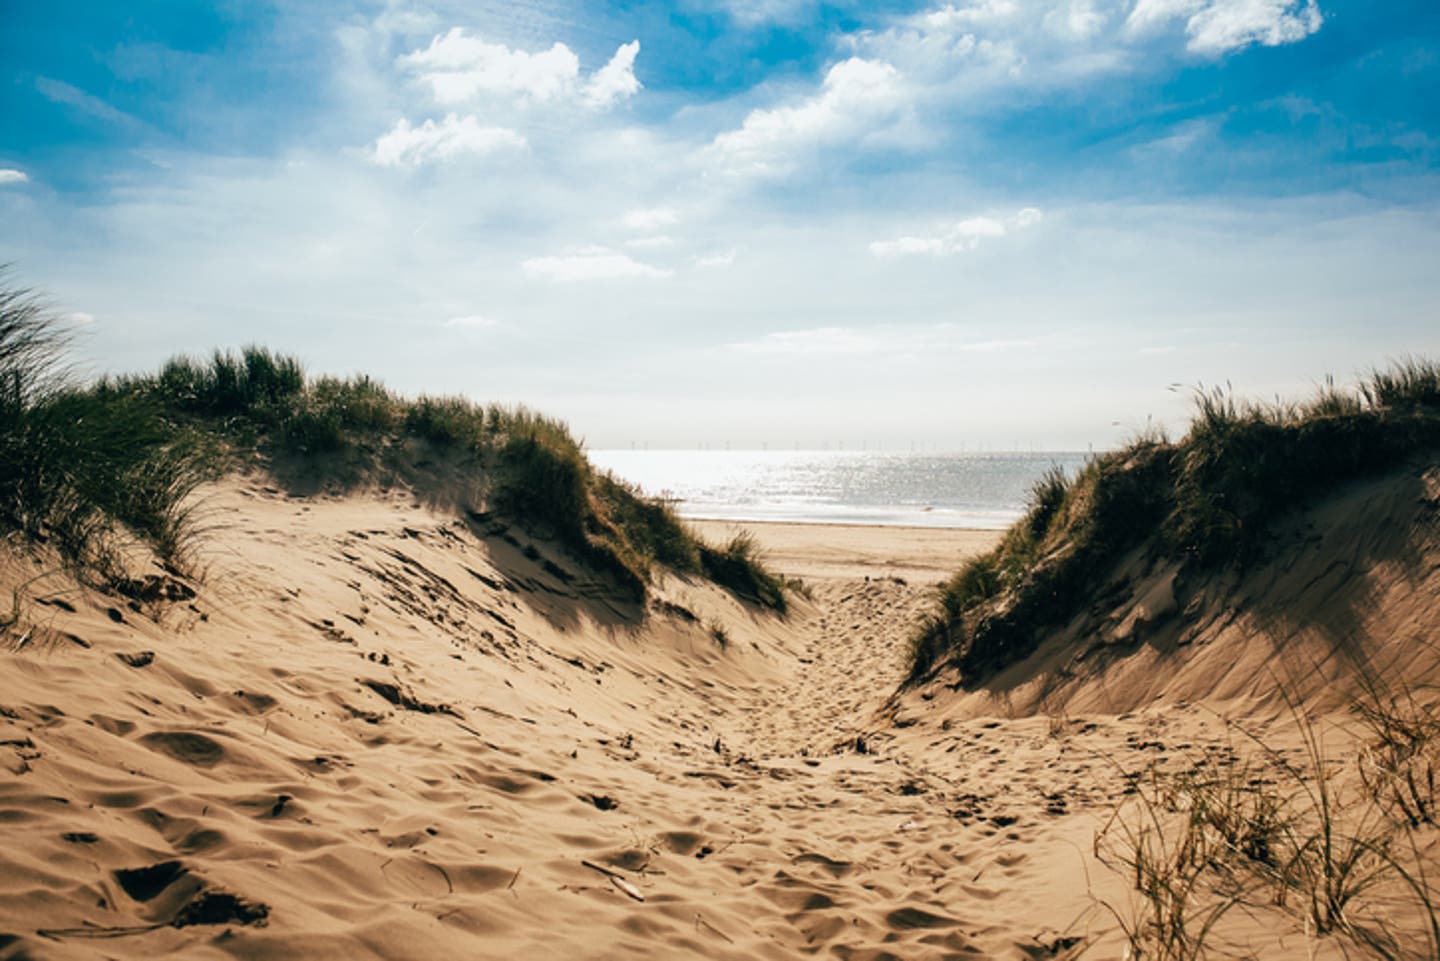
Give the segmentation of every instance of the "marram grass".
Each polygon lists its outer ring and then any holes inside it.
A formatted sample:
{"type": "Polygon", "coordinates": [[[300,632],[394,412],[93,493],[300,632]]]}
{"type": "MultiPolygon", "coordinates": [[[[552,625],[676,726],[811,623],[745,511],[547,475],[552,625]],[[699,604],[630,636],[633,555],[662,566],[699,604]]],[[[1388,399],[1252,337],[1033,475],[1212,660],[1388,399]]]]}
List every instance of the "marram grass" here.
{"type": "Polygon", "coordinates": [[[199,482],[229,470],[260,467],[299,490],[346,489],[399,482],[421,487],[448,483],[459,492],[436,501],[465,510],[493,513],[561,542],[639,602],[658,569],[711,579],[753,605],[784,612],[787,587],[762,566],[752,542],[738,540],[720,549],[703,544],[668,506],[592,466],[564,423],[522,407],[485,406],[460,397],[403,398],[369,377],[309,377],[298,360],[260,347],[215,352],[205,359],[176,357],[154,374],[117,377],[82,386],[64,373],[69,337],[60,319],[34,294],[16,286],[0,271],[0,530],[34,543],[52,544],[75,570],[119,578],[117,544],[127,538],[147,544],[162,560],[177,565],[194,530],[186,504],[199,482]]]}
{"type": "Polygon", "coordinates": [[[1344,390],[1327,381],[1309,401],[1262,403],[1238,399],[1228,390],[1196,390],[1193,421],[1184,437],[1174,442],[1156,431],[1137,438],[1123,448],[1096,457],[1069,479],[1052,470],[1033,489],[1029,509],[991,553],[970,560],[942,587],[933,608],[911,636],[909,678],[914,683],[945,663],[956,667],[966,683],[976,683],[1031,654],[1044,631],[1061,626],[1090,605],[1110,565],[1143,544],[1184,563],[1214,569],[1253,561],[1271,524],[1286,511],[1312,501],[1348,481],[1390,469],[1421,452],[1440,450],[1440,362],[1408,357],[1368,374],[1354,389],[1344,390]]]}

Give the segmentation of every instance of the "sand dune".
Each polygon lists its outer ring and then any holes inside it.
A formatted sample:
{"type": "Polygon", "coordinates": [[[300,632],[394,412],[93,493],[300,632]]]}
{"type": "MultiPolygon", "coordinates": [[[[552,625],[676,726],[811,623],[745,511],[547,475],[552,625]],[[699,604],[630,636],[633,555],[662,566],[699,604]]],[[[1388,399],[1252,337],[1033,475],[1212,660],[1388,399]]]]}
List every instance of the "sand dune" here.
{"type": "MultiPolygon", "coordinates": [[[[458,521],[399,494],[296,500],[251,479],[208,492],[207,576],[192,587],[156,570],[148,600],[123,601],[79,588],[42,564],[8,558],[3,583],[17,598],[0,685],[0,958],[901,958],[1119,957],[1124,940],[1112,908],[1129,902],[1129,880],[1096,859],[1094,840],[1141,771],[1225,751],[1235,710],[1284,739],[1284,720],[1259,683],[1230,683],[1243,624],[1207,614],[1189,641],[1159,632],[1175,602],[1156,595],[1165,572],[1137,569],[1128,608],[1106,613],[1128,659],[1087,675],[1056,648],[990,693],[951,689],[944,677],[897,697],[906,636],[935,583],[994,534],[754,526],[777,569],[806,581],[812,595],[783,619],[755,612],[710,585],[669,577],[642,611],[553,546],[490,522],[458,521]]],[[[1409,537],[1403,565],[1356,554],[1351,598],[1325,586],[1328,572],[1276,567],[1266,592],[1316,579],[1333,603],[1363,614],[1348,629],[1375,638],[1393,616],[1426,631],[1440,555],[1409,537]]],[[[1263,912],[1236,930],[1262,956],[1336,956],[1335,949],[1266,925],[1263,912]]],[[[1315,557],[1362,536],[1364,524],[1316,529],[1315,557]]],[[[1407,489],[1365,488],[1355,497],[1434,497],[1413,478],[1407,489]]]]}

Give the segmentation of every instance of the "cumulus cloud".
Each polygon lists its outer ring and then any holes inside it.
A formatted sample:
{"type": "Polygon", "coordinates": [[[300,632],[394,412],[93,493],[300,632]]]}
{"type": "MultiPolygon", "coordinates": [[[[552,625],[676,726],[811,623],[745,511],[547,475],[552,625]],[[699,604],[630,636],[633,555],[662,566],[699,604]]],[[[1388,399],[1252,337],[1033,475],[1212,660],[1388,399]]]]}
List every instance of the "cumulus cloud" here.
{"type": "Polygon", "coordinates": [[[1300,41],[1317,31],[1324,20],[1315,0],[1000,0],[951,1],[895,18],[886,28],[852,33],[842,39],[856,55],[889,63],[901,72],[920,103],[993,105],[994,89],[1016,86],[1045,89],[1070,87],[1079,79],[1135,69],[1141,57],[1149,53],[1147,39],[1180,26],[1189,52],[1215,58],[1254,44],[1273,46],[1300,41]]]}
{"type": "Polygon", "coordinates": [[[956,78],[964,77],[966,96],[976,96],[987,82],[1019,76],[1028,63],[1018,44],[1025,43],[1034,50],[1035,45],[1027,42],[1036,29],[1034,6],[1021,8],[1012,4],[990,3],[970,6],[945,6],[900,18],[884,31],[856,33],[849,42],[862,55],[882,59],[902,70],[914,84],[924,87],[944,86],[956,78]]]}
{"type": "Polygon", "coordinates": [[[620,46],[608,63],[582,82],[578,56],[565,44],[557,41],[549,49],[534,53],[489,42],[456,26],[444,34],[435,36],[427,48],[399,57],[399,65],[414,72],[436,102],[447,105],[468,103],[482,97],[496,96],[520,102],[576,101],[594,108],[604,108],[633,95],[641,86],[633,71],[640,44],[636,40],[620,46]]]}
{"type": "Polygon", "coordinates": [[[719,134],[709,149],[729,173],[777,174],[789,169],[795,151],[827,144],[857,140],[893,124],[902,114],[907,100],[899,72],[886,62],[853,57],[830,67],[824,79],[821,91],[795,105],[751,111],[739,129],[719,134]]]}
{"type": "Polygon", "coordinates": [[[433,98],[439,103],[450,104],[470,101],[480,94],[501,94],[541,101],[551,100],[569,93],[579,73],[579,59],[565,44],[557,42],[548,50],[533,54],[470,36],[460,26],[433,38],[428,48],[400,57],[400,64],[417,72],[421,83],[430,87],[433,98]]]}
{"type": "Polygon", "coordinates": [[[418,165],[436,161],[449,161],[466,154],[483,157],[501,150],[526,148],[526,139],[514,130],[500,127],[482,127],[474,116],[460,117],[451,112],[439,123],[429,119],[417,127],[402,118],[390,132],[378,138],[374,146],[372,160],[382,166],[418,165]]]}
{"type": "Polygon", "coordinates": [[[1015,230],[1022,230],[1035,225],[1043,219],[1042,211],[1027,206],[1004,220],[985,216],[969,218],[929,234],[904,236],[889,240],[872,242],[868,247],[873,255],[887,259],[918,255],[926,255],[934,257],[946,256],[976,249],[985,238],[1002,237],[1015,230]]]}
{"type": "Polygon", "coordinates": [[[623,253],[602,247],[591,247],[551,256],[528,259],[521,265],[526,274],[534,278],[563,283],[618,279],[663,279],[671,276],[674,272],[638,261],[623,253]]]}
{"type": "Polygon", "coordinates": [[[1324,20],[1315,0],[1139,0],[1125,24],[1132,33],[1141,34],[1162,29],[1177,20],[1184,19],[1188,50],[1204,55],[1218,56],[1256,43],[1273,47],[1302,40],[1319,30],[1324,20]]]}
{"type": "Polygon", "coordinates": [[[10,168],[0,168],[0,185],[26,183],[29,179],[28,175],[21,170],[10,168]]]}
{"type": "Polygon", "coordinates": [[[914,18],[924,27],[935,30],[947,31],[1006,20],[1016,15],[1019,9],[1015,0],[981,0],[981,2],[959,5],[949,4],[918,15],[914,18]]]}
{"type": "Polygon", "coordinates": [[[584,89],[582,98],[587,105],[599,108],[609,107],[618,100],[626,99],[640,90],[642,86],[634,73],[634,62],[641,46],[637,40],[621,46],[606,65],[594,73],[584,89]]]}

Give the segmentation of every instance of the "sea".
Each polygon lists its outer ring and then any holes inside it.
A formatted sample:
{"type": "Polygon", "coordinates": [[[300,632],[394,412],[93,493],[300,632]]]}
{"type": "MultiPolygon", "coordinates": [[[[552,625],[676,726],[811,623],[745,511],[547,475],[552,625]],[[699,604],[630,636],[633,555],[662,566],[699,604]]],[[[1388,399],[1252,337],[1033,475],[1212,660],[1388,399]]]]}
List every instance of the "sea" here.
{"type": "Polygon", "coordinates": [[[683,518],[907,526],[1003,530],[1024,514],[1031,488],[1054,465],[1072,475],[1093,455],[1081,452],[965,453],[914,453],[821,451],[637,450],[587,450],[593,464],[639,487],[645,494],[670,500],[683,518]]]}

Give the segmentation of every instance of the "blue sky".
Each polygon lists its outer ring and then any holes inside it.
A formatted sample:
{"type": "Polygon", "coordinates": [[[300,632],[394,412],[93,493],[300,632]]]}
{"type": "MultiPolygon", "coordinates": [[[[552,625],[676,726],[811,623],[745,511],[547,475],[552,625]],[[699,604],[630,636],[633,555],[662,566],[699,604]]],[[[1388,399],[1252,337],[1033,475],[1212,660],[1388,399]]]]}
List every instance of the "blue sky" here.
{"type": "Polygon", "coordinates": [[[370,372],[402,392],[454,392],[537,407],[565,418],[593,445],[1105,446],[1148,422],[1183,420],[1186,385],[1226,383],[1254,396],[1303,392],[1328,373],[1343,379],[1398,354],[1440,352],[1440,7],[1430,0],[966,0],[830,4],[805,0],[681,0],[675,3],[94,3],[0,0],[0,259],[74,318],[91,371],[150,369],[172,354],[257,342],[302,356],[314,372],[370,372]]]}

